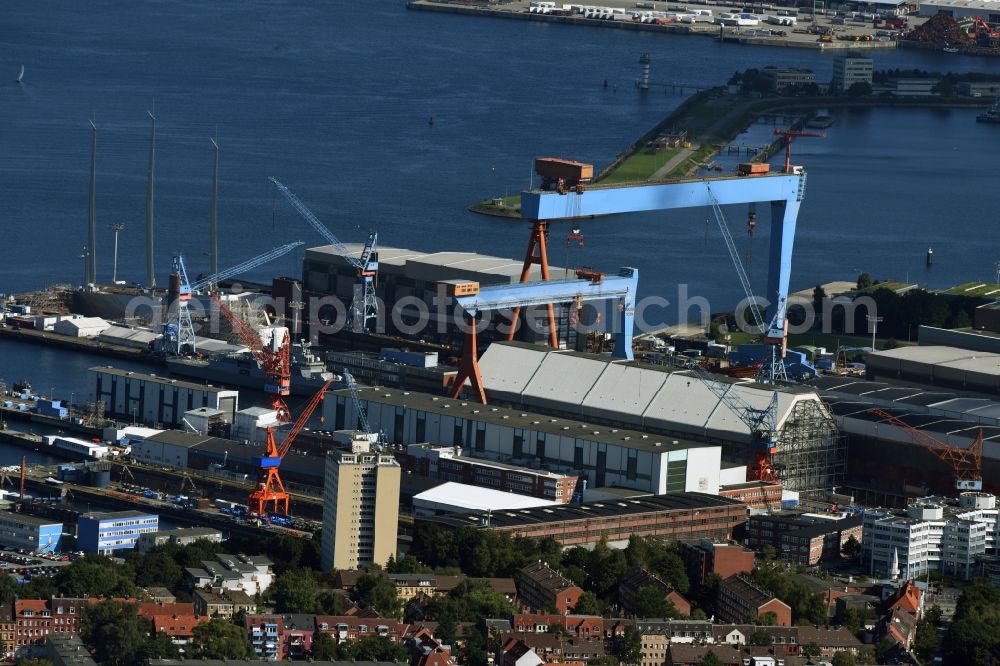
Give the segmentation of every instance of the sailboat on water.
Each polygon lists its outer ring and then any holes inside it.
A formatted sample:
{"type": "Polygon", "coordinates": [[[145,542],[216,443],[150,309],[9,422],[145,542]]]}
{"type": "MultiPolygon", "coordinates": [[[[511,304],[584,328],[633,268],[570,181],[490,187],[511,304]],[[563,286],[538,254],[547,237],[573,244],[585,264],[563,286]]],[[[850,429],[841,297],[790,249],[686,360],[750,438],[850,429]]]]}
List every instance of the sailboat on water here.
{"type": "Polygon", "coordinates": [[[19,73],[15,81],[19,85],[23,83],[23,78],[25,71],[25,67],[22,65],[20,69],[19,73]]]}

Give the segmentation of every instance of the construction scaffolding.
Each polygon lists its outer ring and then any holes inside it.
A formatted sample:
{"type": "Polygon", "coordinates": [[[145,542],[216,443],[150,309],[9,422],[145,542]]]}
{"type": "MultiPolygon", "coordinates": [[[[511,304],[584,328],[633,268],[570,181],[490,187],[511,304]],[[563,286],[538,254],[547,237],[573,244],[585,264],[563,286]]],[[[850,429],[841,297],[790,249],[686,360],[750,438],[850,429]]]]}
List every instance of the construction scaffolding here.
{"type": "Polygon", "coordinates": [[[772,458],[781,481],[788,490],[807,492],[829,490],[842,483],[846,472],[847,454],[846,437],[840,433],[828,407],[822,400],[804,400],[796,403],[788,417],[779,430],[777,441],[777,452],[772,458]]]}

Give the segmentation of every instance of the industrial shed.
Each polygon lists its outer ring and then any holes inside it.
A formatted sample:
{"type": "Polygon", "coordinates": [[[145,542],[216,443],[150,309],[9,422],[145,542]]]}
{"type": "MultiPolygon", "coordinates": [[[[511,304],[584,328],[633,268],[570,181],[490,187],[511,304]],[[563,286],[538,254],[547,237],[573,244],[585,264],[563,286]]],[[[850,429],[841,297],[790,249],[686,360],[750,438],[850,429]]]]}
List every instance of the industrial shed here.
{"type": "Polygon", "coordinates": [[[1000,394],[1000,354],[969,350],[946,346],[912,346],[866,354],[866,368],[870,377],[893,381],[897,380],[938,387],[993,395],[1000,394]]]}
{"type": "Polygon", "coordinates": [[[112,325],[101,332],[97,341],[104,344],[110,344],[143,350],[152,350],[157,342],[163,336],[147,329],[130,328],[112,325]]]}
{"type": "MultiPolygon", "coordinates": [[[[749,429],[714,393],[689,371],[639,363],[619,361],[606,356],[553,350],[523,343],[492,343],[479,362],[489,400],[512,407],[639,430],[648,433],[721,444],[725,458],[745,463],[752,436],[749,429]]],[[[778,397],[779,451],[775,458],[783,482],[791,491],[834,487],[843,476],[845,449],[832,415],[813,389],[798,387],[782,387],[777,389],[747,380],[717,379],[734,384],[732,389],[755,408],[766,408],[776,390],[778,397]]]]}
{"type": "Polygon", "coordinates": [[[80,318],[64,319],[56,322],[53,327],[53,331],[60,334],[73,337],[88,338],[98,337],[104,330],[109,329],[111,325],[103,319],[95,317],[78,317],[80,318]]]}
{"type": "Polygon", "coordinates": [[[919,16],[933,16],[939,14],[946,14],[958,20],[974,17],[980,17],[989,24],[1000,23],[1000,1],[996,0],[928,0],[919,4],[919,16]]]}

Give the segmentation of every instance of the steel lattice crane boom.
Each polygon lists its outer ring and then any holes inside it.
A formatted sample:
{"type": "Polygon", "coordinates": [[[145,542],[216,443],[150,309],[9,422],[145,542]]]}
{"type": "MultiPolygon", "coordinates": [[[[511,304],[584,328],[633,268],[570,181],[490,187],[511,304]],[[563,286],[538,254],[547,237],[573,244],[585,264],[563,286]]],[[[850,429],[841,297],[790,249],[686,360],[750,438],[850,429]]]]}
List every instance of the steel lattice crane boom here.
{"type": "Polygon", "coordinates": [[[274,339],[269,347],[264,344],[257,331],[225,305],[216,293],[211,296],[221,312],[263,371],[265,376],[264,391],[269,397],[269,408],[276,410],[278,422],[287,422],[291,419],[285,399],[290,394],[291,374],[290,351],[291,341],[286,328],[274,328],[274,336],[283,335],[281,340],[274,339]]]}
{"type": "Polygon", "coordinates": [[[762,363],[759,373],[759,379],[766,382],[787,381],[787,375],[784,363],[784,347],[785,335],[783,327],[778,324],[784,321],[785,307],[778,307],[770,324],[765,324],[757,300],[753,294],[749,279],[741,260],[721,207],[711,190],[710,184],[706,181],[706,187],[713,212],[739,278],[753,319],[752,325],[766,336],[765,340],[771,347],[771,358],[769,364],[762,363]]]}
{"type": "Polygon", "coordinates": [[[982,453],[984,434],[982,429],[978,430],[976,438],[967,449],[952,446],[912,426],[886,410],[875,408],[871,412],[907,433],[913,441],[929,451],[953,470],[955,487],[958,490],[982,490],[982,453]]]}
{"type": "MultiPolygon", "coordinates": [[[[369,442],[372,440],[373,434],[366,412],[361,403],[358,390],[358,386],[355,380],[349,371],[345,368],[343,372],[343,378],[350,392],[359,423],[369,442]]],[[[381,443],[381,434],[378,439],[381,443]]]]}
{"type": "Polygon", "coordinates": [[[307,423],[315,410],[320,404],[334,379],[330,378],[310,400],[290,429],[280,446],[275,441],[273,428],[267,428],[265,454],[254,461],[259,469],[257,484],[248,497],[248,509],[260,516],[265,515],[268,504],[272,505],[274,512],[289,515],[289,494],[285,489],[279,473],[280,465],[296,438],[307,423]]]}
{"type": "Polygon", "coordinates": [[[751,431],[754,458],[754,462],[748,470],[748,479],[776,483],[779,479],[772,459],[777,450],[777,417],[778,395],[775,391],[767,408],[762,409],[754,407],[734,390],[736,383],[727,383],[719,381],[700,367],[693,365],[689,369],[702,383],[718,397],[719,401],[727,406],[751,431]]]}
{"type": "Polygon", "coordinates": [[[201,279],[193,283],[189,283],[182,255],[176,255],[173,259],[173,267],[177,282],[177,301],[176,340],[175,353],[181,354],[188,345],[192,354],[196,352],[196,340],[188,306],[193,294],[223,280],[252,270],[286,254],[305,243],[293,242],[273,249],[238,265],[201,279]]]}
{"type": "Polygon", "coordinates": [[[353,256],[348,249],[299,199],[296,195],[274,177],[268,178],[283,194],[300,215],[329,243],[348,261],[357,272],[359,280],[355,287],[349,315],[349,324],[356,333],[365,330],[370,319],[378,320],[378,306],[374,290],[378,269],[377,248],[377,233],[372,230],[359,258],[353,256]]]}

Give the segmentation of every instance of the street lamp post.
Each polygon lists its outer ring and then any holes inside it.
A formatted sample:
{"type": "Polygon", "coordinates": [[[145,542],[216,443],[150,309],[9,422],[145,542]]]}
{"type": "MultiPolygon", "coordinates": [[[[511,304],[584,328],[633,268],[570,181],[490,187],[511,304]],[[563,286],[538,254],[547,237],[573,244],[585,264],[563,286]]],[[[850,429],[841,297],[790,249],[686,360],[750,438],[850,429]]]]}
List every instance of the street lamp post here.
{"type": "Polygon", "coordinates": [[[882,322],[885,318],[881,316],[867,315],[866,318],[872,327],[872,351],[875,352],[875,340],[877,327],[877,323],[882,322]]]}
{"type": "Polygon", "coordinates": [[[118,240],[119,232],[123,230],[125,226],[123,223],[114,223],[108,225],[108,228],[114,232],[114,242],[113,267],[112,283],[117,282],[117,266],[118,244],[118,240]]]}

